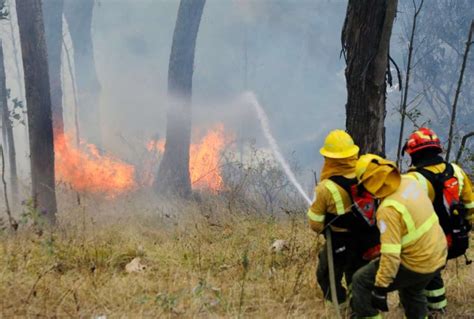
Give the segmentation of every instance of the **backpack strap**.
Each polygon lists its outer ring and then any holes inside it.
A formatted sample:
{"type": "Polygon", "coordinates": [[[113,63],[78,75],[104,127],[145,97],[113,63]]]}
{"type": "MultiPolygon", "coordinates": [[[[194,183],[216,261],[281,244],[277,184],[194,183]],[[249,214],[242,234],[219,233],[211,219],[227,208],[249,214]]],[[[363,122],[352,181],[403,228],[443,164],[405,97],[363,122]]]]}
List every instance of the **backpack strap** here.
{"type": "Polygon", "coordinates": [[[330,180],[344,189],[349,195],[351,199],[352,202],[353,200],[351,190],[352,185],[357,184],[357,179],[355,178],[350,179],[343,176],[338,176],[340,175],[336,176],[333,176],[329,177],[330,180]]]}
{"type": "MultiPolygon", "coordinates": [[[[436,194],[434,195],[439,195],[438,192],[442,192],[444,187],[445,186],[441,184],[443,183],[439,183],[439,176],[441,175],[449,178],[456,175],[453,167],[450,163],[444,162],[445,166],[445,170],[443,172],[439,173],[435,173],[423,167],[417,167],[413,170],[412,171],[421,175],[429,181],[433,186],[434,190],[436,194]]],[[[420,181],[420,182],[423,186],[423,182],[420,181]]],[[[425,188],[427,191],[427,186],[425,188]]]]}

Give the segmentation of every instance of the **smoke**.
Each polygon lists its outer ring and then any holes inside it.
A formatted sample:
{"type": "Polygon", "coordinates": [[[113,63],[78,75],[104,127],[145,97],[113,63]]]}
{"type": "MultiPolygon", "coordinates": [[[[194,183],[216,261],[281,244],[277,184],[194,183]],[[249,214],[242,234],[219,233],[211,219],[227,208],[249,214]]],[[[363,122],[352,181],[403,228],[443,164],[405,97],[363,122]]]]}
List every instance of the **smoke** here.
{"type": "MultiPolygon", "coordinates": [[[[345,82],[337,74],[343,67],[344,61],[339,59],[340,44],[339,35],[346,8],[344,3],[302,0],[296,5],[283,1],[227,0],[207,0],[197,40],[193,84],[193,126],[204,128],[219,122],[234,130],[238,137],[260,141],[264,137],[247,111],[240,110],[230,102],[243,91],[250,89],[257,94],[262,103],[269,105],[268,116],[274,130],[274,134],[284,153],[294,152],[295,161],[305,168],[319,164],[315,155],[316,145],[322,141],[321,132],[344,125],[345,82]],[[328,114],[322,110],[329,107],[334,111],[328,114]]],[[[130,141],[143,140],[156,134],[163,137],[166,129],[167,77],[173,30],[179,1],[161,1],[143,0],[139,1],[103,0],[95,9],[93,26],[94,48],[99,77],[102,87],[101,110],[102,131],[107,149],[122,157],[127,156],[122,137],[130,141]]]]}

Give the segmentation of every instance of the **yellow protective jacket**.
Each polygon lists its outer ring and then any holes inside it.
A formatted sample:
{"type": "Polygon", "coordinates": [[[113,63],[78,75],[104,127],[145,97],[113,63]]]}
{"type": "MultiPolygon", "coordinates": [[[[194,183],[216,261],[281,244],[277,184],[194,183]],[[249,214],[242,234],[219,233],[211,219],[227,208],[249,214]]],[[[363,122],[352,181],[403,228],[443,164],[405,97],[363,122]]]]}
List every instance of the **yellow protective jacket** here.
{"type": "MultiPolygon", "coordinates": [[[[307,213],[309,220],[310,226],[315,232],[320,233],[323,231],[326,214],[342,215],[350,212],[352,203],[350,196],[344,189],[329,179],[325,179],[319,183],[315,190],[316,199],[310,207],[307,213]]],[[[340,232],[347,232],[347,229],[331,226],[330,226],[333,231],[340,232]]]]}
{"type": "MultiPolygon", "coordinates": [[[[474,222],[474,196],[472,183],[468,176],[457,164],[451,163],[454,169],[454,176],[458,179],[459,185],[459,195],[462,202],[467,210],[466,218],[472,225],[474,222]]],[[[435,193],[434,189],[432,185],[422,174],[415,171],[411,171],[407,174],[414,177],[418,180],[425,191],[428,195],[431,201],[433,202],[435,197],[435,193]]],[[[436,164],[437,165],[425,166],[424,168],[434,173],[441,173],[445,170],[446,166],[444,163],[436,164]]]]}
{"type": "Polygon", "coordinates": [[[431,273],[445,265],[447,257],[447,242],[443,231],[440,225],[432,203],[419,184],[406,176],[402,176],[401,184],[395,192],[383,199],[376,214],[377,224],[381,234],[381,257],[375,285],[379,287],[388,287],[393,281],[397,274],[400,264],[412,271],[424,274],[431,273]]]}

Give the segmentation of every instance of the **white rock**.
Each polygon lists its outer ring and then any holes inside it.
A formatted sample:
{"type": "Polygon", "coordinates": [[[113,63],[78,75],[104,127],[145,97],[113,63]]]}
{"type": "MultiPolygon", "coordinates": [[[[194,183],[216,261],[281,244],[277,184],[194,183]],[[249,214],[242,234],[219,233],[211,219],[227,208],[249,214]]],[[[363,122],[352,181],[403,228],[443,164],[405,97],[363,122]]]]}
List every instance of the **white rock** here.
{"type": "Polygon", "coordinates": [[[270,251],[276,253],[284,251],[289,249],[289,245],[287,241],[279,239],[274,241],[270,248],[270,251]]]}
{"type": "Polygon", "coordinates": [[[146,268],[146,266],[145,265],[141,263],[141,259],[140,257],[136,257],[129,263],[125,266],[125,269],[127,273],[140,272],[144,271],[146,268]]]}

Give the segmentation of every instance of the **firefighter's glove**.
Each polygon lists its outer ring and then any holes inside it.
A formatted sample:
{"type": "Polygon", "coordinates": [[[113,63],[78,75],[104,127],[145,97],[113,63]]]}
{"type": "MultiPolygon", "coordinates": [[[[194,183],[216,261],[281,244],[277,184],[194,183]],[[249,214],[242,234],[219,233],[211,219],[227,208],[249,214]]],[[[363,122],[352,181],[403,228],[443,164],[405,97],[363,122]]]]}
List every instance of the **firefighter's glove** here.
{"type": "Polygon", "coordinates": [[[378,287],[374,287],[374,289],[371,294],[371,303],[374,308],[384,312],[388,312],[387,296],[387,292],[386,288],[378,287]]]}

